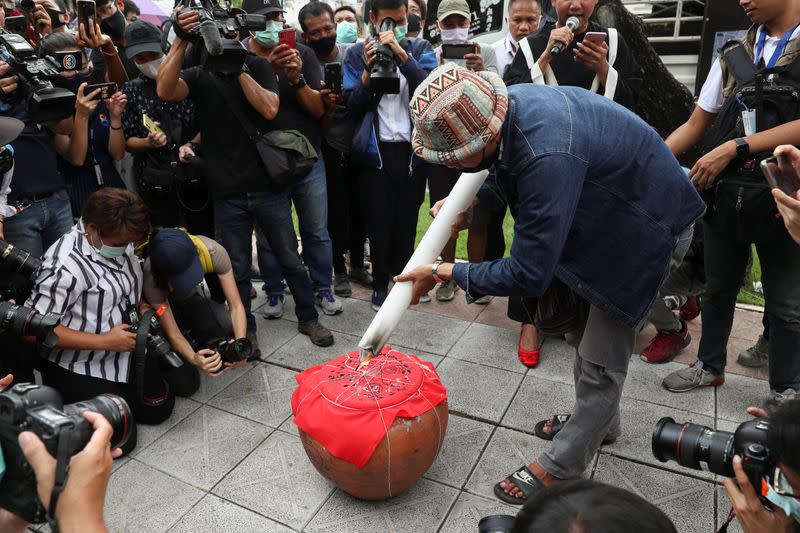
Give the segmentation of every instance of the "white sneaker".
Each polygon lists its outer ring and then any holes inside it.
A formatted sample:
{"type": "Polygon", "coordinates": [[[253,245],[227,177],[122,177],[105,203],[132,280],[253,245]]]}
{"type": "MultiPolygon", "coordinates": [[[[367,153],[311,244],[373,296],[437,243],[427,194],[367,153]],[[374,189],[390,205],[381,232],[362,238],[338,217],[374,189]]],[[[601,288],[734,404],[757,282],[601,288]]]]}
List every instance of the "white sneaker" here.
{"type": "Polygon", "coordinates": [[[267,302],[261,311],[263,316],[268,319],[274,319],[281,318],[283,315],[284,302],[285,298],[283,295],[269,295],[267,302]]]}
{"type": "Polygon", "coordinates": [[[315,296],[316,304],[321,307],[324,314],[329,315],[335,315],[341,313],[343,309],[341,302],[336,299],[331,292],[330,289],[321,289],[315,296]]]}

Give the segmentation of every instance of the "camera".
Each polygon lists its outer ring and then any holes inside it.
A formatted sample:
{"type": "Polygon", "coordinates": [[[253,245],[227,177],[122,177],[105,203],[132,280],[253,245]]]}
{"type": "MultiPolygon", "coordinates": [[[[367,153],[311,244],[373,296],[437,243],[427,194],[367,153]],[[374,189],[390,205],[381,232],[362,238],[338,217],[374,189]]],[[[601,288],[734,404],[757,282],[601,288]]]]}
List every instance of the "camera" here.
{"type": "Polygon", "coordinates": [[[510,533],[515,519],[515,517],[510,515],[491,515],[482,518],[479,522],[478,527],[479,533],[510,533]]]}
{"type": "Polygon", "coordinates": [[[34,275],[41,266],[41,260],[28,252],[17,247],[6,241],[0,241],[0,264],[2,264],[2,275],[0,275],[0,300],[13,300],[17,302],[24,302],[30,294],[34,279],[34,275]]]}
{"type": "Polygon", "coordinates": [[[63,405],[60,394],[54,388],[30,383],[21,383],[4,392],[0,392],[0,442],[6,465],[6,471],[0,485],[0,506],[32,523],[39,523],[45,521],[46,513],[38,497],[36,478],[18,443],[17,436],[24,431],[30,431],[38,435],[51,455],[59,461],[67,461],[86,446],[95,430],[83,417],[83,413],[90,411],[103,415],[114,429],[111,444],[112,449],[124,445],[135,427],[135,422],[128,404],[123,398],[108,393],[86,401],[63,405]]]}
{"type": "MultiPolygon", "coordinates": [[[[147,354],[157,357],[159,361],[175,368],[181,367],[184,363],[182,358],[173,351],[167,340],[163,337],[159,317],[167,307],[163,306],[154,313],[149,313],[149,323],[146,327],[147,340],[146,342],[147,354]]],[[[132,305],[125,312],[125,323],[130,325],[129,331],[136,333],[139,331],[141,318],[137,310],[136,306],[132,305]]]]}
{"type": "MultiPolygon", "coordinates": [[[[251,341],[245,337],[231,341],[227,339],[222,339],[209,348],[220,354],[223,363],[236,363],[245,360],[249,360],[252,356],[253,351],[251,341]]],[[[221,367],[220,372],[223,370],[221,367]]]]}
{"type": "Polygon", "coordinates": [[[56,122],[73,115],[76,95],[65,88],[54,87],[50,80],[57,78],[60,72],[77,70],[81,68],[82,58],[80,52],[59,52],[39,58],[33,47],[23,36],[0,29],[0,59],[9,64],[12,74],[19,77],[17,97],[27,99],[29,116],[32,121],[40,123],[56,122]]]}
{"type": "Polygon", "coordinates": [[[242,43],[237,40],[237,36],[243,32],[260,31],[266,29],[266,17],[262,15],[234,13],[230,2],[226,0],[224,7],[216,0],[189,0],[181,4],[184,8],[173,15],[173,28],[178,36],[186,40],[196,41],[198,37],[205,44],[200,56],[200,65],[209,71],[221,73],[238,73],[242,71],[248,51],[242,43]],[[177,22],[178,15],[188,9],[197,11],[200,22],[199,28],[190,33],[183,30],[177,22]]]}
{"type": "Polygon", "coordinates": [[[4,301],[0,301],[0,333],[11,332],[20,337],[34,336],[44,349],[52,349],[57,345],[59,338],[54,330],[60,323],[60,315],[53,313],[40,314],[34,309],[4,301]]]}
{"type": "MultiPolygon", "coordinates": [[[[379,45],[377,49],[374,63],[370,72],[370,88],[379,94],[399,94],[400,90],[400,82],[397,62],[394,53],[388,45],[379,45]]],[[[380,22],[379,33],[393,31],[396,25],[394,19],[387,17],[380,22]]]]}
{"type": "Polygon", "coordinates": [[[656,425],[652,438],[652,450],[655,457],[662,462],[672,460],[688,468],[707,471],[727,477],[735,477],[732,461],[734,455],[740,455],[742,459],[742,466],[757,494],[762,495],[762,479],[766,478],[770,484],[776,466],[772,462],[767,444],[767,435],[770,422],[765,418],[759,418],[745,422],[738,427],[734,433],[714,430],[708,427],[687,422],[683,424],[677,423],[672,418],[664,417],[656,425]]]}

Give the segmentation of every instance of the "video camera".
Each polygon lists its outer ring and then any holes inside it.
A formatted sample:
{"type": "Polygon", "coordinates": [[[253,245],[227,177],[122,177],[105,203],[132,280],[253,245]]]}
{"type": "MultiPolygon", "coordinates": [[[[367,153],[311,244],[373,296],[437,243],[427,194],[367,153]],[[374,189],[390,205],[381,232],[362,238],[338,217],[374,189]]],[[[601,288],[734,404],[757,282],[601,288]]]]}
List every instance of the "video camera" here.
{"type": "Polygon", "coordinates": [[[81,68],[82,57],[80,52],[56,52],[41,58],[37,56],[33,47],[23,36],[0,29],[0,58],[11,66],[11,73],[19,78],[17,93],[17,98],[26,98],[28,102],[28,113],[31,120],[38,123],[56,122],[73,115],[76,97],[74,93],[64,88],[54,87],[50,80],[57,78],[60,72],[77,70],[81,68]]]}
{"type": "Polygon", "coordinates": [[[18,435],[24,431],[30,431],[38,435],[51,455],[59,462],[67,461],[86,446],[94,431],[92,425],[82,415],[88,411],[96,412],[104,416],[113,428],[111,447],[115,448],[125,444],[136,426],[131,410],[124,399],[112,394],[105,394],[86,401],[65,405],[57,389],[30,383],[21,383],[4,392],[0,392],[0,444],[6,465],[6,470],[0,484],[0,506],[31,523],[39,523],[45,520],[46,512],[38,496],[36,478],[18,443],[18,435]]]}
{"type": "MultiPolygon", "coordinates": [[[[370,88],[379,94],[399,94],[400,90],[400,82],[397,63],[397,59],[394,53],[388,45],[379,45],[376,52],[375,60],[370,72],[370,88]]],[[[379,33],[390,31],[394,31],[396,24],[393,18],[387,17],[380,22],[379,33]]]]}
{"type": "Polygon", "coordinates": [[[735,477],[732,462],[734,455],[740,455],[742,459],[742,466],[757,494],[762,495],[763,478],[771,485],[776,466],[772,461],[767,444],[769,420],[765,418],[758,418],[742,423],[734,433],[715,430],[708,427],[687,422],[683,424],[677,423],[672,418],[664,417],[657,424],[652,437],[652,452],[659,461],[673,460],[679,464],[688,468],[707,471],[727,477],[735,477]]]}
{"type": "Polygon", "coordinates": [[[223,7],[217,0],[185,0],[182,4],[183,8],[175,13],[172,20],[175,33],[183,40],[197,41],[198,36],[205,45],[200,55],[200,65],[209,71],[221,73],[238,73],[242,71],[248,51],[242,43],[237,40],[237,35],[242,32],[261,31],[266,28],[266,16],[233,12],[230,1],[226,0],[223,7]],[[177,23],[177,16],[188,10],[192,10],[198,13],[200,21],[199,28],[188,33],[177,23]]]}
{"type": "MultiPolygon", "coordinates": [[[[149,316],[149,324],[145,326],[147,337],[146,346],[147,350],[147,354],[157,357],[159,361],[175,368],[181,367],[184,363],[183,359],[172,350],[171,346],[163,336],[159,318],[167,306],[163,306],[152,313],[147,313],[149,316]]],[[[125,323],[130,325],[129,331],[139,333],[141,317],[135,305],[131,305],[125,312],[125,323]]]]}

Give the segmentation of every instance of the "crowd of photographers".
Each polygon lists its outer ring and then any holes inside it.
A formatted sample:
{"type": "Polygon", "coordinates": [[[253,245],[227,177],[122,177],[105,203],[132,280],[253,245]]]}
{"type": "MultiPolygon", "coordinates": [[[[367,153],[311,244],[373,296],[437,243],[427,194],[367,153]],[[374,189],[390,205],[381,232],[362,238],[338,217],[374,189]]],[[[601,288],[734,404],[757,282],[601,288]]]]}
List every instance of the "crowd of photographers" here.
{"type": "MultiPolygon", "coordinates": [[[[0,362],[0,377],[13,374],[15,383],[33,382],[36,368],[45,386],[16,386],[0,398],[32,428],[73,428],[72,439],[50,430],[46,443],[28,431],[1,442],[11,462],[29,460],[36,476],[7,477],[22,489],[0,494],[0,525],[26,526],[4,508],[33,523],[56,518],[63,531],[102,530],[102,506],[112,458],[136,447],[136,423],[158,424],[170,416],[177,396],[189,396],[199,388],[201,371],[212,376],[259,356],[252,279],[264,281],[266,319],[283,316],[285,287],[292,291],[299,330],[318,346],[331,346],[334,335],[318,321],[319,313],[338,315],[354,281],[372,289],[371,306],[377,311],[385,301],[392,277],[400,273],[413,251],[419,211],[428,189],[431,208],[450,193],[461,171],[425,162],[412,152],[411,98],[430,72],[446,62],[504,76],[507,84],[540,83],[604,88],[607,98],[634,109],[642,75],[623,39],[614,37],[614,58],[606,63],[607,43],[585,39],[571,56],[550,53],[556,45],[569,46],[574,36],[562,21],[597,2],[508,0],[508,37],[492,47],[469,41],[472,11],[466,0],[441,0],[432,25],[424,0],[370,0],[364,12],[313,1],[300,8],[297,27],[288,26],[281,0],[245,0],[239,10],[193,0],[178,4],[174,15],[162,28],[146,20],[132,0],[21,0],[0,14],[0,116],[20,121],[0,124],[0,139],[8,127],[8,154],[0,151],[0,267],[4,345],[11,348],[0,362]],[[294,206],[303,248],[299,251],[292,216],[294,206]]],[[[795,342],[794,311],[781,304],[767,314],[774,346],[753,346],[749,357],[762,365],[771,349],[773,412],[751,411],[758,419],[731,435],[718,473],[731,476],[724,485],[745,532],[792,531],[800,520],[800,468],[794,443],[800,438],[796,364],[776,352],[795,342]]],[[[695,269],[670,275],[660,296],[675,297],[680,317],[659,300],[648,318],[660,332],[641,356],[649,362],[665,362],[689,342],[686,322],[699,312],[696,296],[705,290],[709,300],[708,338],[698,363],[667,378],[664,386],[677,392],[721,383],[732,295],[740,280],[716,266],[706,287],[695,269]]],[[[513,524],[495,516],[484,531],[541,531],[588,527],[587,508],[605,531],[675,531],[666,516],[633,495],[588,482],[557,484],[530,498],[513,524]],[[612,502],[606,514],[597,505],[612,502]]],[[[706,452],[728,435],[661,420],[653,446],[657,457],[686,463],[688,454],[706,452]]],[[[502,222],[508,205],[477,208],[470,225],[468,251],[472,263],[504,256],[502,222]]],[[[538,364],[537,300],[519,299],[509,303],[509,316],[521,323],[518,356],[527,367],[538,364]]],[[[711,111],[707,93],[691,121],[666,141],[676,154],[696,142],[722,104],[711,111]]],[[[800,201],[775,194],[790,236],[800,243],[800,201]]],[[[785,266],[769,282],[773,301],[794,301],[785,266]]],[[[798,254],[788,238],[759,248],[763,262],[775,248],[784,262],[798,254]]],[[[747,260],[743,247],[711,235],[719,263],[734,247],[737,264],[747,260]]],[[[689,175],[702,182],[728,157],[703,158],[689,175]]],[[[459,286],[446,279],[434,290],[437,301],[452,301],[459,286]]],[[[540,430],[553,438],[570,417],[545,421],[540,430]]],[[[500,489],[517,500],[522,493],[516,479],[500,489]]],[[[455,238],[441,252],[444,262],[455,261],[455,238]]],[[[800,152],[787,150],[786,156],[800,167],[800,152]]],[[[703,256],[702,240],[686,257],[703,256]]],[[[611,34],[593,23],[583,31],[611,34]]],[[[11,376],[0,380],[0,389],[11,386],[11,376]]]]}

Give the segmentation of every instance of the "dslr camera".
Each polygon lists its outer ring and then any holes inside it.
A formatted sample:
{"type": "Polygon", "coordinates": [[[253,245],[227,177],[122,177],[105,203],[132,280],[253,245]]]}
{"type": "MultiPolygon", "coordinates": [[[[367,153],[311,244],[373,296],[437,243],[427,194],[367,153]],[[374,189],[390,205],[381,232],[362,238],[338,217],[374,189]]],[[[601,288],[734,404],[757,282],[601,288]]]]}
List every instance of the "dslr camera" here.
{"type": "MultiPolygon", "coordinates": [[[[147,354],[158,358],[160,362],[172,367],[177,368],[181,367],[184,363],[183,359],[172,350],[171,346],[163,336],[159,318],[167,307],[163,306],[154,313],[149,313],[149,321],[144,326],[143,334],[147,335],[146,346],[146,352],[147,354]]],[[[135,305],[131,305],[125,312],[125,322],[131,326],[127,330],[136,333],[140,333],[141,322],[141,318],[135,305]]]]}
{"type": "Polygon", "coordinates": [[[135,426],[135,422],[129,406],[123,398],[108,393],[86,401],[64,405],[57,389],[30,383],[21,383],[4,392],[0,392],[0,446],[5,457],[6,471],[0,483],[0,506],[31,523],[42,523],[46,517],[46,511],[38,497],[36,478],[18,443],[18,434],[24,431],[32,431],[42,440],[50,454],[60,462],[67,461],[86,446],[95,430],[83,417],[85,411],[97,412],[105,417],[114,429],[111,443],[112,449],[126,443],[135,426]]]}
{"type": "Polygon", "coordinates": [[[224,6],[217,0],[186,0],[180,4],[184,7],[175,13],[172,20],[175,33],[182,39],[192,41],[201,41],[205,44],[200,54],[200,65],[209,71],[221,73],[238,73],[242,71],[248,51],[242,43],[237,40],[237,36],[243,32],[260,31],[266,29],[266,17],[262,15],[235,13],[229,0],[225,0],[224,6]],[[197,11],[200,21],[200,27],[188,34],[177,22],[178,15],[188,10],[197,11]]]}
{"type": "Polygon", "coordinates": [[[11,66],[11,74],[19,76],[19,80],[16,98],[27,99],[29,115],[32,121],[39,123],[56,122],[73,115],[76,95],[67,89],[52,86],[51,80],[58,77],[60,72],[80,70],[82,59],[80,52],[59,52],[39,58],[33,46],[22,36],[0,28],[0,58],[11,66]]]}
{"type": "Polygon", "coordinates": [[[758,418],[742,423],[733,433],[715,430],[708,427],[688,422],[681,424],[668,417],[663,417],[657,424],[652,437],[652,450],[655,457],[662,462],[672,460],[685,467],[697,470],[707,471],[727,477],[735,477],[732,464],[734,455],[741,455],[742,465],[756,493],[763,496],[763,479],[771,485],[776,467],[772,460],[767,444],[769,422],[768,418],[758,418]]]}
{"type": "MultiPolygon", "coordinates": [[[[370,88],[379,94],[399,94],[400,90],[400,82],[397,61],[394,53],[388,45],[379,45],[377,49],[375,59],[370,72],[370,88]]],[[[394,30],[396,25],[394,19],[387,17],[380,22],[379,33],[394,30]]]]}
{"type": "MultiPolygon", "coordinates": [[[[242,361],[251,359],[253,351],[251,341],[247,337],[234,340],[222,339],[212,343],[209,349],[213,350],[220,354],[223,363],[236,363],[242,361]]],[[[220,372],[225,368],[221,368],[218,372],[220,372]]]]}

